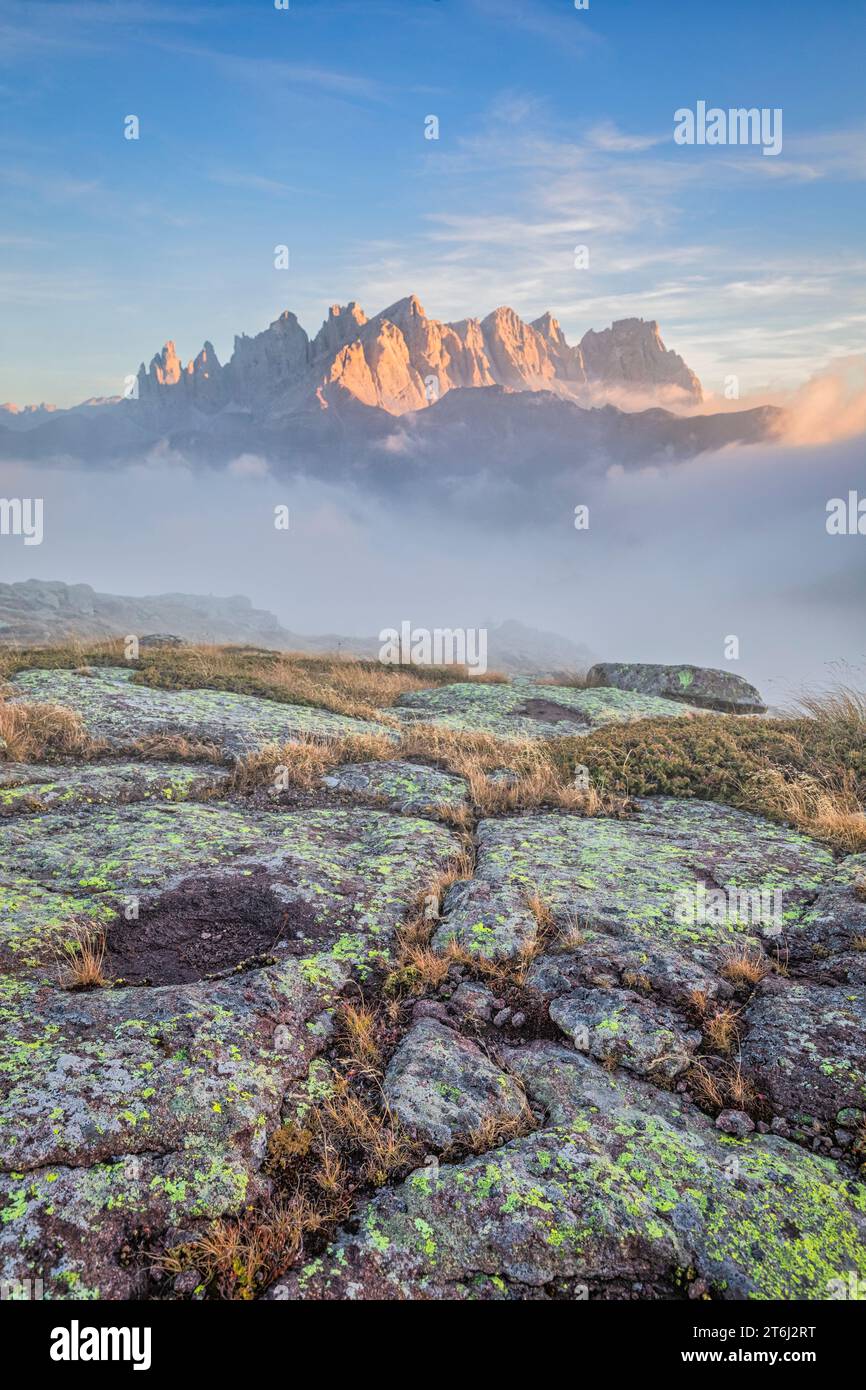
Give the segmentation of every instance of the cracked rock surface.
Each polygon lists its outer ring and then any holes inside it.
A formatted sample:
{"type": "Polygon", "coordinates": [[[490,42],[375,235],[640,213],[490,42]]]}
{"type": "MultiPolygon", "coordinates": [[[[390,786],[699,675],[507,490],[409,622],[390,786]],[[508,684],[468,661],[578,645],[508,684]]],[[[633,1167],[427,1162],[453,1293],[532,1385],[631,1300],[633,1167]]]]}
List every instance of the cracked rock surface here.
{"type": "MultiPolygon", "coordinates": [[[[346,1047],[341,1008],[360,999],[380,1012],[381,1065],[370,1084],[379,1109],[413,1145],[402,1168],[365,1187],[267,1291],[275,1299],[492,1299],[631,1298],[824,1299],[852,1275],[866,1280],[866,907],[861,888],[866,855],[841,855],[784,825],[710,802],[647,797],[623,820],[544,809],[480,820],[465,839],[447,827],[472,818],[465,780],[421,759],[344,764],[328,772],[303,805],[226,792],[225,769],[206,763],[138,760],[122,747],[150,732],[215,743],[228,759],[270,741],[387,729],[320,710],[211,691],[153,691],[111,668],[84,677],[68,671],[25,671],[12,680],[19,699],[57,701],[80,711],[89,732],[116,751],[94,762],[0,765],[0,1279],[43,1279],[46,1298],[147,1298],[151,1252],[208,1233],[214,1218],[247,1220],[275,1195],[268,1143],[323,1092],[323,1077],[346,1047]],[[70,940],[82,920],[105,931],[104,985],[80,990],[68,978],[70,940]],[[422,928],[414,965],[400,956],[400,927],[422,928]]],[[[398,717],[523,737],[581,733],[611,720],[689,713],[685,702],[616,689],[577,690],[528,682],[443,686],[403,696],[398,717]]]]}

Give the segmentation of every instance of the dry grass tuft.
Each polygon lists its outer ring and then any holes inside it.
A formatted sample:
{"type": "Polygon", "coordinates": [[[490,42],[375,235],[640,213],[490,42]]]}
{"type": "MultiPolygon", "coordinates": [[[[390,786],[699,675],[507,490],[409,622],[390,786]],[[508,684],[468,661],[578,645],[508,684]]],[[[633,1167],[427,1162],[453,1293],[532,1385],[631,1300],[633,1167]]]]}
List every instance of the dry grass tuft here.
{"type": "Polygon", "coordinates": [[[106,948],[105,934],[102,928],[86,921],[78,921],[73,924],[68,938],[64,944],[61,957],[61,986],[69,990],[87,990],[105,986],[107,981],[103,973],[103,967],[106,948]]]}
{"type": "Polygon", "coordinates": [[[488,1115],[470,1132],[465,1145],[472,1152],[478,1154],[490,1151],[516,1139],[524,1137],[536,1129],[538,1124],[527,1102],[518,1115],[488,1115]]]}
{"type": "Polygon", "coordinates": [[[586,942],[586,928],[577,915],[570,913],[551,944],[551,949],[559,953],[565,953],[575,951],[586,942]]]}
{"type": "Polygon", "coordinates": [[[703,1019],[707,1014],[709,1010],[709,996],[706,990],[694,988],[689,992],[689,1002],[692,1008],[699,1018],[703,1019]]]}
{"type": "Polygon", "coordinates": [[[739,1065],[727,1074],[727,1089],[729,1101],[733,1107],[748,1112],[754,1110],[759,1100],[753,1084],[743,1076],[739,1065]]]}
{"type": "Polygon", "coordinates": [[[866,692],[858,691],[848,686],[842,685],[834,689],[814,694],[803,694],[798,701],[798,709],[819,724],[833,728],[849,728],[866,735],[866,692]]]}
{"type": "Polygon", "coordinates": [[[152,734],[139,738],[129,746],[129,751],[137,757],[144,760],[205,762],[218,765],[225,762],[225,755],[218,745],[208,742],[192,740],[182,735],[172,734],[152,734]]]}
{"type": "Polygon", "coordinates": [[[652,985],[646,974],[640,971],[628,970],[623,973],[622,978],[622,983],[630,989],[645,993],[652,993],[652,985]]]}
{"type": "Polygon", "coordinates": [[[551,676],[538,681],[538,685],[578,689],[590,689],[587,670],[569,670],[556,672],[551,676]]]}
{"type": "Polygon", "coordinates": [[[364,1004],[345,1003],[338,1012],[338,1022],[344,1037],[346,1054],[343,1060],[352,1068],[359,1071],[378,1072],[382,1059],[382,1051],[379,1039],[380,1026],[375,1012],[364,1004]]]}
{"type": "Polygon", "coordinates": [[[753,1114],[758,1107],[759,1098],[753,1086],[742,1074],[739,1064],[734,1066],[729,1063],[718,1071],[711,1071],[704,1062],[699,1060],[690,1068],[687,1078],[689,1087],[699,1102],[713,1113],[729,1107],[753,1114]]]}
{"type": "Polygon", "coordinates": [[[329,770],[346,762],[386,761],[397,756],[394,740],[384,734],[352,735],[330,741],[304,736],[281,745],[269,744],[238,762],[227,779],[227,789],[231,792],[247,793],[261,786],[270,785],[277,789],[289,785],[304,790],[314,790],[329,770]]]}
{"type": "Polygon", "coordinates": [[[188,1269],[195,1269],[200,1273],[203,1285],[212,1287],[220,1298],[247,1300],[253,1299],[299,1257],[305,1235],[322,1228],[322,1216],[303,1194],[297,1193],[287,1198],[274,1199],[239,1220],[217,1219],[206,1233],[196,1240],[174,1247],[156,1262],[169,1275],[176,1275],[188,1269]]]}
{"type": "Polygon", "coordinates": [[[467,834],[472,832],[475,822],[475,815],[471,807],[465,803],[456,804],[444,802],[439,802],[433,808],[433,813],[438,819],[460,833],[467,834]]]}
{"type": "Polygon", "coordinates": [[[716,1010],[704,1023],[704,1034],[707,1041],[712,1047],[718,1051],[726,1054],[730,1053],[739,1042],[739,1030],[738,1025],[739,1011],[731,1006],[725,1006],[716,1010]]]}
{"type": "Polygon", "coordinates": [[[768,767],[756,776],[755,798],[767,816],[788,822],[797,828],[842,850],[854,853],[866,849],[866,818],[855,791],[853,773],[847,773],[840,785],[832,786],[827,782],[805,774],[790,779],[777,769],[768,767]]]}
{"type": "Polygon", "coordinates": [[[408,995],[420,996],[438,989],[447,977],[451,962],[448,956],[435,952],[427,945],[407,942],[399,935],[397,941],[397,965],[387,976],[383,987],[387,996],[408,995]]]}
{"type": "Polygon", "coordinates": [[[88,736],[78,713],[56,704],[36,702],[9,703],[3,699],[0,703],[0,756],[11,761],[36,762],[68,757],[89,758],[99,751],[98,745],[88,736]]]}
{"type": "Polygon", "coordinates": [[[726,956],[720,970],[721,975],[735,985],[756,986],[770,971],[773,967],[762,951],[743,945],[731,950],[726,956]]]}
{"type": "Polygon", "coordinates": [[[526,903],[535,919],[539,935],[548,935],[554,931],[556,924],[553,910],[548,902],[543,899],[537,888],[526,895],[526,903]]]}

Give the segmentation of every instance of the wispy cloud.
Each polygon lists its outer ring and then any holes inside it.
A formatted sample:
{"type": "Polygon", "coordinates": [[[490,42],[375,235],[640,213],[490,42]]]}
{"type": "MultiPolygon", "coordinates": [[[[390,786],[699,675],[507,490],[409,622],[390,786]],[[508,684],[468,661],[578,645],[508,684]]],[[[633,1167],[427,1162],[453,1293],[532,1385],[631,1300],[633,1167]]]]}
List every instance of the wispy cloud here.
{"type": "MultiPolygon", "coordinates": [[[[580,139],[557,137],[543,103],[531,102],[522,110],[518,93],[512,93],[449,152],[431,154],[421,175],[431,188],[436,207],[426,214],[427,232],[411,250],[380,244],[355,264],[355,289],[378,305],[416,287],[442,317],[460,318],[506,302],[530,319],[549,307],[561,320],[572,341],[587,329],[630,315],[658,317],[667,339],[718,392],[731,373],[742,377],[741,389],[805,377],[835,353],[836,322],[847,352],[863,347],[861,316],[866,300],[855,256],[841,254],[824,261],[808,247],[782,254],[740,228],[719,220],[707,241],[700,207],[708,191],[746,189],[756,165],[781,164],[713,150],[684,158],[669,136],[622,133],[613,123],[597,123],[580,139]],[[575,267],[575,247],[589,247],[589,268],[575,267]],[[752,307],[760,306],[761,325],[751,323],[752,307]]],[[[798,139],[822,177],[855,177],[858,165],[848,132],[798,139]]]]}

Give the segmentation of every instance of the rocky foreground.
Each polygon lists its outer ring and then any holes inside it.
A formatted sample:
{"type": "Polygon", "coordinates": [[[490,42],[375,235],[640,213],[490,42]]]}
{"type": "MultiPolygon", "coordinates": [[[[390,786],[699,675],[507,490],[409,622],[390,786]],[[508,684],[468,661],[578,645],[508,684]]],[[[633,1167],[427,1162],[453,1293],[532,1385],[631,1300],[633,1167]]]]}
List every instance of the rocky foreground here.
{"type": "MultiPolygon", "coordinates": [[[[404,695],[381,723],[217,690],[158,690],[131,683],[128,669],[95,671],[24,670],[11,680],[12,700],[59,703],[79,713],[101,753],[90,761],[0,766],[0,990],[2,997],[0,1248],[3,1280],[41,1279],[49,1298],[205,1297],[218,1292],[196,1247],[216,1219],[253,1224],[281,1186],[275,1139],[303,1165],[317,1107],[334,1092],[345,1049],[341,1009],[360,998],[387,1019],[378,1103],[406,1143],[407,1162],[357,1186],[355,1200],[247,1292],[274,1298],[605,1298],[830,1299],[866,1278],[866,1188],[860,1178],[866,1111],[866,854],[842,855],[785,825],[708,801],[642,797],[626,814],[577,814],[550,808],[472,819],[467,782],[428,759],[342,763],[303,796],[277,782],[247,795],[227,780],[231,762],[275,742],[397,732],[420,722],[512,738],[556,738],[646,716],[691,718],[687,681],[676,698],[609,687],[581,690],[534,684],[442,686],[404,695]],[[77,990],[64,975],[71,924],[85,920],[105,929],[104,986],[77,990]],[[421,892],[438,974],[419,988],[396,944],[421,892]],[[134,738],[180,735],[219,756],[172,761],[130,750],[134,738]],[[725,911],[704,910],[707,894],[725,895],[725,911]]],[[[367,1084],[359,1057],[342,1076],[367,1084]]]]}

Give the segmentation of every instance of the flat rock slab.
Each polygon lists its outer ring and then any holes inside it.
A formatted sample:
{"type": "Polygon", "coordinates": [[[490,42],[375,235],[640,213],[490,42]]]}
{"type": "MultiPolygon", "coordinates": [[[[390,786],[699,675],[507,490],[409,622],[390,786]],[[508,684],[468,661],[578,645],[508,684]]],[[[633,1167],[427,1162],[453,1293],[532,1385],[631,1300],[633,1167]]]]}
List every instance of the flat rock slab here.
{"type": "Polygon", "coordinates": [[[618,986],[645,990],[649,995],[680,1007],[688,1005],[695,992],[703,993],[709,1000],[733,994],[730,986],[699,961],[662,942],[653,943],[608,935],[602,932],[583,928],[579,946],[542,953],[534,960],[527,977],[527,984],[550,1000],[581,986],[609,989],[618,986]]]}
{"type": "Polygon", "coordinates": [[[371,798],[395,811],[414,814],[433,814],[441,807],[457,808],[468,800],[465,779],[429,766],[398,760],[385,762],[372,762],[339,766],[322,778],[322,784],[330,790],[371,798]]]}
{"type": "Polygon", "coordinates": [[[138,1228],[158,1229],[240,1210],[264,1190],[260,1169],[269,1131],[278,1125],[287,1086],[301,1077],[330,1034],[333,1005],[349,979],[388,959],[391,936],[425,877],[434,875],[459,848],[455,836],[432,821],[356,808],[298,813],[243,812],[217,805],[143,803],[12,818],[3,826],[0,1051],[0,1265],[5,1279],[44,1278],[47,1297],[136,1297],[138,1274],[118,1259],[121,1247],[138,1228]],[[274,937],[266,963],[186,983],[73,992],[59,987],[55,956],[69,932],[72,911],[103,919],[132,960],[149,939],[150,915],[190,886],[199,909],[209,888],[220,933],[227,896],[241,884],[258,885],[301,929],[274,937]],[[138,904],[138,916],[126,921],[123,904],[138,904]]]}
{"type": "Polygon", "coordinates": [[[220,875],[264,873],[285,902],[308,903],[332,938],[346,937],[345,950],[360,931],[387,940],[410,888],[417,892],[418,873],[431,870],[457,848],[456,838],[431,821],[360,808],[287,813],[243,811],[221,805],[189,803],[91,808],[87,811],[18,817],[4,824],[0,890],[0,963],[5,947],[23,961],[57,950],[56,937],[39,942],[46,911],[54,902],[59,908],[123,918],[127,903],[174,889],[187,878],[214,874],[214,892],[219,891],[220,875]],[[22,932],[22,923],[33,920],[33,932],[22,932]]]}
{"type": "Polygon", "coordinates": [[[114,748],[127,748],[132,741],[150,735],[177,735],[195,741],[214,744],[237,758],[271,743],[282,743],[305,735],[333,739],[349,734],[389,732],[383,725],[344,716],[325,710],[283,703],[248,695],[205,689],[170,691],[134,684],[132,671],[125,668],[94,668],[94,674],[83,676],[67,670],[27,670],[16,675],[9,684],[15,692],[13,699],[58,703],[80,714],[89,736],[114,748]]]}
{"type": "Polygon", "coordinates": [[[466,682],[403,693],[392,712],[405,721],[430,723],[461,731],[490,733],[500,737],[522,739],[582,735],[609,724],[666,716],[681,717],[689,713],[689,707],[676,701],[615,689],[580,689],[542,685],[524,680],[515,680],[511,685],[466,682]]]}
{"type": "Polygon", "coordinates": [[[762,714],[766,708],[757,689],[742,677],[729,671],[686,665],[634,664],[605,662],[594,665],[586,675],[590,684],[685,701],[698,707],[732,713],[762,714]]]}
{"type": "Polygon", "coordinates": [[[524,1111],[525,1099],[521,1086],[486,1056],[478,1046],[435,1020],[427,1018],[416,1023],[401,1043],[388,1066],[384,1084],[384,1094],[391,1111],[410,1132],[442,1151],[460,1140],[466,1141],[484,1121],[518,1119],[524,1111]]]}
{"type": "Polygon", "coordinates": [[[549,1008],[550,1016],[560,1029],[570,1037],[576,1049],[600,1061],[619,1066],[661,1084],[674,1079],[687,1069],[703,1037],[699,1031],[685,1030],[675,1015],[663,1005],[649,1003],[633,991],[618,989],[579,988],[554,999],[549,1008]]]}
{"type": "Polygon", "coordinates": [[[354,1299],[487,1299],[575,1297],[581,1287],[599,1293],[638,1281],[657,1296],[681,1297],[692,1274],[704,1280],[719,1299],[831,1299],[851,1274],[866,1277],[866,1187],[842,1176],[833,1164],[775,1137],[754,1134],[740,1141],[721,1134],[711,1121],[673,1095],[635,1081],[616,1080],[589,1059],[546,1043],[510,1051],[508,1061],[522,1077],[531,1098],[547,1108],[547,1128],[466,1162],[418,1170],[396,1189],[382,1192],[360,1212],[356,1232],[342,1234],[326,1253],[271,1289],[273,1298],[354,1299]]]}
{"type": "Polygon", "coordinates": [[[481,822],[477,831],[478,859],[475,878],[450,896],[435,942],[441,947],[453,938],[479,954],[512,956],[537,935],[536,920],[526,904],[527,893],[538,891],[552,909],[559,927],[571,923],[644,942],[648,949],[663,944],[692,960],[707,963],[742,938],[776,940],[795,934],[813,900],[839,876],[832,854],[805,836],[758,817],[707,802],[654,798],[640,802],[636,819],[622,820],[545,813],[481,822]],[[718,921],[711,900],[696,894],[702,884],[726,895],[723,919],[718,921]],[[779,923],[762,921],[761,910],[779,907],[779,923]]]}
{"type": "Polygon", "coordinates": [[[813,1118],[833,1127],[840,1111],[850,1108],[866,1113],[866,987],[834,988],[775,979],[764,982],[753,997],[746,1014],[746,1032],[741,1051],[742,1070],[769,1099],[776,1110],[807,1130],[813,1118]]]}
{"type": "Polygon", "coordinates": [[[66,766],[0,764],[0,815],[6,815],[140,801],[173,802],[185,800],[219,784],[226,773],[213,766],[153,761],[81,764],[66,766]]]}

